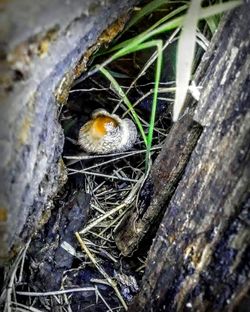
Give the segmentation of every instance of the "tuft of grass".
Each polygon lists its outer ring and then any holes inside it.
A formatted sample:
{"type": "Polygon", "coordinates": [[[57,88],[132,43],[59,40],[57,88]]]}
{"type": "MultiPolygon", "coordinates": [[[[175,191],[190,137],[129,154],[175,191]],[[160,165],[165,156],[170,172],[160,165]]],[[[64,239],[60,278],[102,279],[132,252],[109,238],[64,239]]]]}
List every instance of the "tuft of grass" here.
{"type": "MultiPolygon", "coordinates": [[[[114,52],[112,51],[118,50],[109,58],[101,64],[96,66],[91,70],[89,72],[84,78],[85,79],[90,76],[101,70],[99,69],[106,66],[115,60],[130,53],[137,51],[137,47],[142,43],[149,40],[153,37],[172,30],[179,27],[182,27],[185,16],[185,13],[183,15],[173,18],[157,27],[154,25],[144,32],[136,36],[117,45],[109,50],[109,52],[114,52]]],[[[240,5],[243,2],[240,0],[236,0],[225,3],[217,4],[207,7],[200,9],[199,20],[206,19],[210,17],[224,12],[232,9],[240,5]]],[[[186,9],[188,7],[182,7],[182,10],[186,9]]],[[[82,80],[80,79],[77,81],[79,82],[82,80]]],[[[167,15],[172,17],[171,14],[167,15]]],[[[191,2],[195,2],[194,0],[191,2]]]]}
{"type": "Polygon", "coordinates": [[[103,66],[100,70],[109,80],[112,84],[119,96],[121,96],[124,102],[127,106],[133,117],[139,129],[145,144],[146,148],[146,169],[147,169],[150,157],[150,152],[152,145],[155,120],[157,105],[158,91],[160,80],[162,61],[162,40],[153,40],[146,43],[137,46],[130,51],[137,51],[148,48],[155,47],[157,48],[158,58],[157,56],[156,69],[155,78],[154,91],[153,100],[150,118],[148,133],[147,138],[140,121],[132,105],[125,94],[120,86],[117,82],[103,66]]]}
{"type": "MultiPolygon", "coordinates": [[[[177,74],[176,81],[176,91],[175,100],[173,108],[173,121],[177,121],[182,110],[189,87],[189,83],[191,79],[193,61],[196,42],[196,29],[198,21],[202,19],[207,19],[234,8],[241,4],[241,0],[236,0],[224,3],[215,4],[204,8],[200,6],[201,1],[191,0],[188,13],[179,15],[189,7],[186,4],[176,9],[165,16],[144,32],[130,39],[120,43],[108,50],[108,53],[113,53],[108,59],[101,64],[95,66],[83,79],[77,80],[79,82],[99,71],[110,81],[118,94],[123,100],[131,112],[141,134],[147,150],[146,155],[146,165],[150,157],[150,151],[152,144],[155,121],[155,115],[157,107],[158,89],[161,75],[163,42],[159,39],[154,39],[154,37],[179,27],[183,28],[179,40],[176,64],[176,70],[177,74]],[[146,136],[142,126],[138,117],[126,95],[123,91],[121,87],[111,74],[104,68],[109,64],[115,60],[131,53],[146,49],[156,47],[157,55],[155,74],[154,92],[150,119],[148,131],[148,135],[146,136]]],[[[127,29],[136,24],[144,16],[151,13],[162,5],[164,1],[158,0],[154,0],[139,11],[129,23],[127,29]]]]}
{"type": "MultiPolygon", "coordinates": [[[[177,16],[188,8],[188,5],[184,5],[176,9],[169,13],[158,21],[153,25],[147,29],[147,30],[142,33],[138,35],[133,38],[126,40],[118,44],[111,48],[107,51],[108,53],[119,50],[126,47],[134,41],[141,38],[140,37],[144,38],[143,37],[147,34],[150,33],[164,23],[165,23],[169,20],[173,19],[176,15],[177,16]]],[[[178,27],[179,20],[175,21],[174,20],[173,24],[170,23],[168,27],[169,27],[168,31],[176,28],[178,27]]]]}

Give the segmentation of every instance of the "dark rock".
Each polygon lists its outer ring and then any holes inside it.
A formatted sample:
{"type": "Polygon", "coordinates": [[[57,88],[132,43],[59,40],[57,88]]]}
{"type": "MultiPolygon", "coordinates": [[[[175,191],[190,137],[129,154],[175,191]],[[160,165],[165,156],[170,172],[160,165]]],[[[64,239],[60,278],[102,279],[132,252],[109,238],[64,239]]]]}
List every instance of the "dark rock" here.
{"type": "Polygon", "coordinates": [[[89,207],[90,195],[80,192],[75,195],[57,209],[52,211],[52,215],[48,222],[32,241],[27,253],[29,265],[29,278],[28,276],[29,285],[38,291],[47,291],[60,289],[64,270],[71,269],[74,258],[74,256],[61,247],[62,242],[66,242],[74,248],[78,246],[74,233],[82,229],[86,223],[89,207]]]}

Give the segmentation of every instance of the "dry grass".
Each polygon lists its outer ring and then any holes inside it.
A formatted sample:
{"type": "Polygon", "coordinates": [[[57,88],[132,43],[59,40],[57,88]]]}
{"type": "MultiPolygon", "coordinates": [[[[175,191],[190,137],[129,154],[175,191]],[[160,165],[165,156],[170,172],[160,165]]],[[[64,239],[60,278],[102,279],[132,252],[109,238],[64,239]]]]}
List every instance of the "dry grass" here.
{"type": "MultiPolygon", "coordinates": [[[[23,271],[27,249],[29,248],[29,243],[21,250],[9,271],[9,275],[6,279],[6,285],[1,297],[1,302],[4,302],[4,312],[21,311],[42,312],[34,306],[37,306],[38,298],[43,298],[43,306],[49,311],[53,311],[53,306],[52,301],[58,303],[60,311],[72,311],[70,305],[72,293],[81,292],[94,292],[96,297],[96,302],[94,302],[92,307],[100,301],[105,305],[108,311],[123,311],[127,309],[127,298],[124,298],[121,290],[125,279],[126,285],[134,289],[138,288],[135,277],[124,274],[118,274],[114,272],[113,276],[108,275],[103,267],[102,263],[108,263],[111,268],[113,264],[119,264],[120,259],[120,255],[115,245],[114,237],[114,233],[125,215],[130,209],[135,207],[138,200],[139,193],[150,171],[150,165],[145,173],[145,158],[144,156],[146,151],[143,147],[143,142],[139,142],[135,150],[121,153],[102,155],[75,155],[64,157],[69,163],[68,169],[69,175],[85,175],[85,192],[91,194],[90,213],[90,217],[87,225],[76,234],[77,239],[86,259],[70,245],[65,242],[60,246],[82,261],[82,266],[74,270],[82,269],[86,265],[93,264],[97,270],[104,279],[91,279],[93,287],[74,288],[70,289],[64,289],[63,282],[60,290],[45,292],[21,291],[15,290],[21,285],[23,285],[23,271]],[[112,307],[109,305],[103,293],[98,289],[101,284],[108,285],[113,288],[114,294],[120,302],[120,306],[112,307]],[[83,169],[78,170],[71,168],[70,161],[79,162],[83,169]],[[17,300],[17,295],[26,298],[25,304],[17,300]],[[90,166],[84,167],[86,161],[90,161],[95,162],[90,166]]],[[[156,130],[155,144],[151,150],[152,156],[155,157],[160,150],[166,134],[166,129],[160,128],[156,130]]],[[[144,260],[138,258],[138,264],[137,272],[142,272],[144,268],[144,260]]]]}
{"type": "MultiPolygon", "coordinates": [[[[143,148],[143,142],[140,142],[137,146],[136,150],[120,153],[103,155],[85,155],[75,156],[75,155],[64,157],[69,161],[79,162],[83,169],[75,169],[68,167],[69,175],[82,174],[85,176],[85,191],[91,195],[90,212],[90,218],[86,226],[76,234],[76,236],[83,252],[89,258],[104,280],[95,279],[91,281],[96,285],[104,283],[112,287],[122,306],[126,311],[127,305],[120,291],[122,285],[117,281],[115,276],[112,277],[107,274],[101,264],[108,261],[110,266],[120,261],[120,254],[116,247],[114,239],[114,234],[128,211],[136,206],[140,191],[151,169],[151,164],[145,172],[145,157],[146,149],[143,148]],[[89,166],[85,166],[85,161],[95,161],[89,166]]],[[[155,134],[155,144],[151,149],[152,156],[155,157],[159,151],[166,135],[166,129],[160,128],[156,128],[155,134]]],[[[144,260],[138,259],[139,266],[135,271],[140,272],[144,269],[144,260]]]]}
{"type": "MultiPolygon", "coordinates": [[[[116,247],[114,238],[116,230],[129,210],[136,208],[140,192],[151,169],[151,161],[146,167],[145,158],[146,149],[143,142],[138,142],[133,151],[104,155],[82,155],[63,156],[67,163],[69,176],[74,175],[85,175],[84,191],[91,195],[90,210],[90,215],[87,225],[75,234],[83,254],[81,254],[70,245],[64,242],[61,247],[82,262],[78,268],[71,269],[65,272],[81,270],[87,265],[93,265],[102,278],[90,279],[94,287],[64,289],[64,280],[62,281],[61,290],[48,292],[16,291],[17,287],[23,284],[23,272],[26,254],[29,243],[21,250],[10,268],[6,277],[0,303],[4,305],[4,312],[21,311],[41,312],[36,306],[38,298],[43,298],[43,304],[47,311],[53,311],[52,299],[59,304],[59,311],[73,312],[70,306],[72,295],[77,292],[91,292],[95,293],[96,301],[86,308],[91,309],[100,301],[105,305],[107,311],[123,311],[127,309],[128,298],[125,298],[122,289],[125,285],[137,290],[138,286],[135,277],[113,271],[113,277],[106,272],[103,264],[108,263],[111,267],[119,265],[121,258],[119,251],[116,247]],[[111,307],[100,290],[100,285],[108,285],[113,289],[114,295],[118,297],[119,305],[115,307],[111,307]],[[17,301],[17,295],[27,298],[26,304],[17,301]],[[80,169],[75,169],[76,162],[80,164],[80,169]],[[92,165],[85,165],[91,161],[92,165]]],[[[132,104],[136,109],[139,104],[154,93],[155,81],[142,85],[138,84],[139,80],[156,60],[159,55],[155,51],[129,86],[121,86],[127,96],[131,90],[144,86],[151,88],[132,104]]],[[[75,89],[69,93],[102,92],[111,95],[107,98],[112,102],[113,114],[119,109],[123,111],[122,119],[130,113],[119,97],[115,96],[113,90],[102,86],[99,82],[95,82],[98,87],[75,89]]],[[[152,158],[156,157],[168,132],[159,118],[154,125],[154,133],[153,144],[150,150],[152,158]]],[[[158,91],[161,100],[172,104],[176,87],[175,82],[160,82],[158,91]]],[[[177,28],[168,39],[163,43],[162,52],[172,43],[178,39],[181,28],[177,28]]],[[[208,46],[208,42],[201,32],[197,32],[197,43],[205,50],[208,46]]],[[[138,265],[134,272],[143,272],[145,265],[144,258],[138,258],[138,265]]],[[[138,118],[145,129],[149,129],[149,123],[138,113],[138,118]]],[[[199,94],[198,88],[190,85],[189,92],[199,94]]],[[[74,143],[72,137],[67,139],[74,143]]]]}

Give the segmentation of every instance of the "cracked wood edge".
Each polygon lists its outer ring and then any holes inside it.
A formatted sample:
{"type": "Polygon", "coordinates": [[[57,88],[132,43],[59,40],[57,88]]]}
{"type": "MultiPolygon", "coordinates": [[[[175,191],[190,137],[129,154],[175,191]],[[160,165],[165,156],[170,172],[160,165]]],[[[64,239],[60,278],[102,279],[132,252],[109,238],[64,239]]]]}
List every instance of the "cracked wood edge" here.
{"type": "Polygon", "coordinates": [[[171,129],[161,151],[156,160],[153,166],[149,181],[152,185],[154,189],[152,199],[149,206],[145,211],[135,211],[127,218],[124,221],[116,233],[115,238],[116,243],[123,255],[129,255],[135,251],[139,244],[150,229],[164,214],[164,206],[173,193],[175,188],[188,161],[190,155],[201,133],[202,128],[198,123],[193,121],[191,116],[186,115],[178,122],[171,129]]]}
{"type": "Polygon", "coordinates": [[[196,121],[202,124],[204,129],[192,154],[183,176],[169,204],[148,256],[145,273],[142,283],[143,287],[130,307],[130,311],[184,311],[190,308],[194,311],[232,311],[249,289],[250,285],[249,278],[250,270],[248,265],[249,261],[250,221],[249,217],[250,199],[250,172],[249,168],[250,154],[249,140],[250,136],[250,82],[249,78],[250,66],[249,54],[250,44],[249,15],[249,4],[228,14],[219,33],[208,55],[201,99],[194,115],[196,121]]]}

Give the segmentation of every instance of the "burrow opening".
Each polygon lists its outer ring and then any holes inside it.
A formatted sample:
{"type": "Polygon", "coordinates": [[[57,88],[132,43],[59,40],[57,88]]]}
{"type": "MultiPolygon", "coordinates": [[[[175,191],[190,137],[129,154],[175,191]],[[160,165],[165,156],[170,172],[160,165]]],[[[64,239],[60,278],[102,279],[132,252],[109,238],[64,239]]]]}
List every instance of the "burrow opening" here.
{"type": "MultiPolygon", "coordinates": [[[[72,84],[68,100],[61,110],[59,120],[64,130],[65,140],[63,157],[68,173],[68,180],[55,201],[55,208],[49,221],[31,243],[26,263],[28,275],[27,284],[31,283],[36,291],[57,289],[82,288],[83,292],[77,292],[72,295],[63,297],[59,300],[36,299],[34,306],[50,309],[65,304],[69,304],[74,312],[88,308],[97,311],[104,311],[108,307],[124,310],[121,300],[110,283],[109,278],[115,281],[121,297],[128,305],[140,288],[148,251],[153,237],[152,233],[140,244],[135,252],[128,257],[124,256],[117,246],[117,233],[129,213],[139,211],[140,216],[149,204],[153,193],[148,181],[153,163],[159,153],[172,124],[172,108],[174,99],[176,47],[179,31],[174,30],[157,36],[162,42],[167,43],[163,51],[163,62],[159,90],[151,151],[149,165],[146,159],[146,147],[139,130],[137,139],[133,147],[126,151],[102,155],[88,153],[79,146],[78,140],[80,128],[90,120],[93,111],[101,108],[112,114],[116,114],[121,118],[128,118],[136,123],[124,100],[111,83],[102,73],[98,72],[85,79],[80,78],[72,84]],[[83,252],[81,245],[74,235],[78,231],[88,252],[83,252]],[[40,263],[40,267],[35,267],[34,263],[40,263]],[[102,299],[96,303],[97,296],[102,299]]],[[[149,128],[155,80],[155,47],[126,55],[110,63],[106,68],[122,89],[130,100],[147,136],[149,128]]],[[[117,37],[113,43],[96,51],[89,62],[89,70],[98,64],[102,64],[110,55],[107,51],[115,45],[139,34],[167,13],[163,9],[151,14],[122,34],[117,37]]],[[[200,59],[201,52],[198,48],[196,59],[200,59]]],[[[21,296],[19,302],[27,302],[21,296]]],[[[19,290],[26,290],[25,284],[19,290]]],[[[165,9],[172,11],[173,7],[165,9]]]]}

